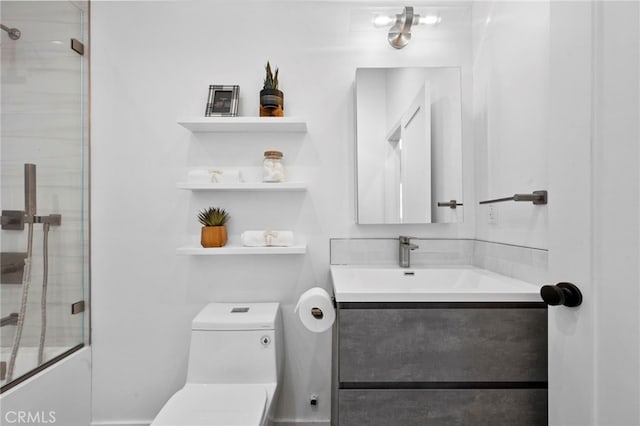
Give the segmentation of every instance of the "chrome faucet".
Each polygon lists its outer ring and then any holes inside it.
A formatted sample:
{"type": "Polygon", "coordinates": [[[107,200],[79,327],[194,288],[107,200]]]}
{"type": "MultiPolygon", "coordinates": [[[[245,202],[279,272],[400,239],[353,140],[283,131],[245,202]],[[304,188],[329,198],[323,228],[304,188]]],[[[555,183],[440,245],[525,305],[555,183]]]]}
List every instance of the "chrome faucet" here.
{"type": "Polygon", "coordinates": [[[400,267],[406,268],[410,267],[410,251],[419,248],[419,246],[410,242],[413,237],[403,236],[399,236],[399,254],[398,261],[400,267]]]}

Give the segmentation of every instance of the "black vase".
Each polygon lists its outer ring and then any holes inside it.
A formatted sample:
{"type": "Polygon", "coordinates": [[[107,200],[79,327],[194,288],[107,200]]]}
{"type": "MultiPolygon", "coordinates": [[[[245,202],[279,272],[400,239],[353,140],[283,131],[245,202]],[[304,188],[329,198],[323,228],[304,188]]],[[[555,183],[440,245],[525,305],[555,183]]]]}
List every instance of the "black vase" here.
{"type": "Polygon", "coordinates": [[[277,89],[262,89],[260,92],[260,106],[267,108],[277,108],[279,107],[283,109],[284,96],[283,92],[277,89]]]}

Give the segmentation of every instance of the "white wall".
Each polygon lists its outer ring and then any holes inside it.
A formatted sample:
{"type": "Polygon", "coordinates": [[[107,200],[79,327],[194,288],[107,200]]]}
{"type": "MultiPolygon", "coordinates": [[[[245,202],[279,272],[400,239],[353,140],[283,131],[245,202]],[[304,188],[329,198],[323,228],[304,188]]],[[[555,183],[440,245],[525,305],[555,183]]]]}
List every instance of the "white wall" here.
{"type": "MultiPolygon", "coordinates": [[[[472,19],[473,35],[473,91],[474,143],[476,147],[476,194],[478,201],[511,196],[515,194],[547,189],[547,156],[549,93],[549,3],[543,2],[474,2],[472,19]]],[[[505,202],[477,207],[476,223],[478,239],[538,248],[547,248],[547,207],[521,202],[505,202]],[[489,224],[488,215],[490,207],[497,215],[497,220],[489,224]]]]}
{"type": "MultiPolygon", "coordinates": [[[[371,28],[367,22],[356,22],[365,7],[360,3],[314,2],[94,2],[92,9],[92,190],[92,215],[93,383],[93,422],[149,422],[171,394],[181,387],[185,378],[190,319],[208,301],[280,301],[284,315],[286,366],[281,399],[276,415],[280,420],[329,420],[331,336],[308,333],[291,313],[298,296],[313,285],[329,288],[329,237],[396,237],[403,233],[423,237],[473,237],[472,215],[463,225],[361,226],[354,225],[354,80],[356,67],[391,66],[462,66],[463,98],[471,93],[469,16],[463,11],[455,15],[463,21],[448,27],[445,13],[442,24],[429,32],[418,30],[409,46],[400,52],[387,45],[385,31],[371,28]],[[280,68],[281,89],[285,92],[285,115],[308,119],[308,135],[193,135],[176,124],[178,116],[203,114],[208,84],[240,84],[240,115],[256,115],[265,61],[280,68]],[[225,206],[232,216],[228,231],[233,235],[250,228],[287,227],[306,237],[309,250],[305,256],[233,257],[178,257],[174,250],[187,234],[197,235],[196,211],[209,205],[225,206]],[[191,193],[174,189],[187,167],[202,165],[259,165],[265,148],[280,148],[291,175],[310,183],[307,194],[191,193]],[[310,408],[307,399],[311,391],[320,395],[318,408],[310,408]]],[[[473,197],[473,149],[469,137],[465,143],[465,196],[473,197]]],[[[464,109],[463,134],[470,135],[469,108],[464,109]]]]}
{"type": "Polygon", "coordinates": [[[640,308],[640,202],[637,196],[640,183],[640,132],[637,125],[640,119],[640,5],[636,2],[603,2],[595,8],[595,31],[598,37],[595,48],[595,89],[594,107],[593,178],[594,194],[593,203],[594,241],[593,246],[594,270],[594,287],[593,296],[597,302],[595,335],[597,340],[595,355],[597,363],[596,376],[596,424],[623,425],[640,424],[640,308]]]}
{"type": "Polygon", "coordinates": [[[640,423],[640,330],[639,305],[640,255],[638,187],[639,183],[640,53],[640,8],[636,2],[555,3],[551,20],[549,2],[475,2],[473,6],[474,86],[474,134],[478,149],[476,158],[478,174],[477,196],[481,199],[505,196],[536,189],[545,189],[546,183],[566,191],[567,198],[555,201],[553,191],[549,195],[549,209],[553,211],[551,231],[565,228],[585,230],[585,233],[567,232],[574,240],[557,246],[558,237],[549,238],[546,208],[514,203],[499,204],[497,224],[487,224],[487,209],[480,206],[477,216],[477,238],[545,249],[549,248],[549,270],[571,271],[561,279],[576,282],[584,291],[585,302],[579,310],[550,310],[550,420],[552,424],[636,425],[640,423]],[[587,176],[583,185],[567,190],[564,177],[587,176]],[[573,35],[574,49],[563,50],[568,33],[573,35]],[[559,94],[550,91],[550,74],[556,86],[567,92],[559,94]],[[585,249],[568,254],[566,246],[581,246],[585,249]],[[567,140],[549,140],[550,126],[554,137],[567,135],[567,140]],[[568,98],[578,88],[580,99],[568,98]],[[588,201],[584,203],[571,203],[571,197],[588,201]],[[549,177],[546,168],[549,163],[555,163],[549,177]],[[575,28],[567,28],[565,20],[576,24],[575,28]],[[576,37],[576,29],[582,31],[586,37],[576,37]],[[573,152],[566,149],[572,145],[581,147],[573,152]],[[558,158],[566,162],[558,167],[558,158]],[[548,110],[556,113],[551,120],[548,110]]]}

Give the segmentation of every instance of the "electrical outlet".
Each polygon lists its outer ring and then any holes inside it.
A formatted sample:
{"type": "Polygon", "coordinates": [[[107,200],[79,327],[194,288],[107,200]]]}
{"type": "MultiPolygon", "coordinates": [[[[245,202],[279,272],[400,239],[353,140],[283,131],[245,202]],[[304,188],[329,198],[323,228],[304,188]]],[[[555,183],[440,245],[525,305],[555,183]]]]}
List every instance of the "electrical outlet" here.
{"type": "Polygon", "coordinates": [[[489,224],[493,224],[494,225],[498,223],[498,207],[492,204],[488,204],[487,215],[487,220],[489,224]]]}

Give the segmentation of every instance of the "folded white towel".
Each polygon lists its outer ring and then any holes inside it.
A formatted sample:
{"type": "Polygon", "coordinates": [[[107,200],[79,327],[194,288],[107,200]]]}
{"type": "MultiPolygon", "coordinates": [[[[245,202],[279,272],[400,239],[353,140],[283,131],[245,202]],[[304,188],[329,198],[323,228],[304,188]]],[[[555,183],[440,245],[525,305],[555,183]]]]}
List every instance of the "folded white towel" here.
{"type": "Polygon", "coordinates": [[[243,182],[241,171],[238,169],[213,169],[208,171],[211,175],[211,182],[218,183],[239,183],[243,182]]]}
{"type": "Polygon", "coordinates": [[[294,235],[292,231],[280,230],[252,230],[243,232],[241,235],[242,245],[250,247],[277,246],[281,246],[286,247],[294,245],[294,235]]]}
{"type": "Polygon", "coordinates": [[[200,169],[198,170],[193,170],[189,171],[188,176],[188,181],[194,183],[207,183],[211,182],[211,175],[209,171],[200,169]]]}

